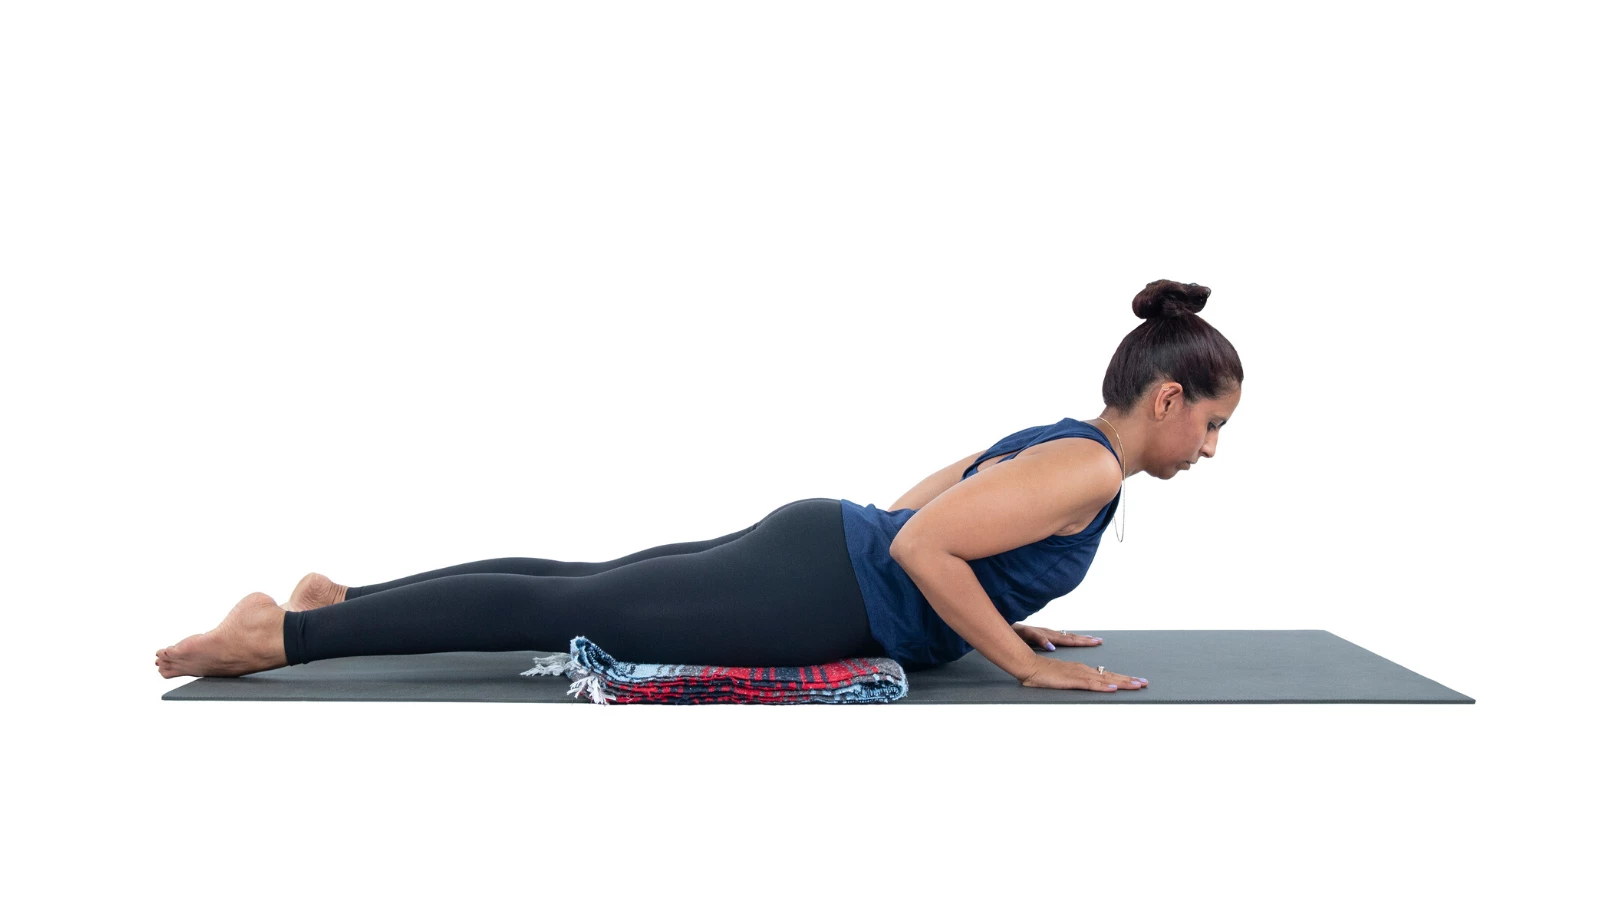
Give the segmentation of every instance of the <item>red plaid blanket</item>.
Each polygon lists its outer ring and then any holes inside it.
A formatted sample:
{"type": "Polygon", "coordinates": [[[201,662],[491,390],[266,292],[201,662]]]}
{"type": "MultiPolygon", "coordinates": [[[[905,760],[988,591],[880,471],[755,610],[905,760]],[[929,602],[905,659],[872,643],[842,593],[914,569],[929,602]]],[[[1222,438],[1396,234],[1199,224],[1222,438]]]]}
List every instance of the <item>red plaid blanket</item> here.
{"type": "Polygon", "coordinates": [[[817,665],[793,667],[739,667],[619,662],[582,636],[571,638],[570,652],[535,658],[535,665],[521,675],[566,675],[572,681],[567,694],[580,697],[586,693],[594,703],[656,703],[679,704],[722,703],[761,703],[766,704],[891,702],[909,692],[905,672],[895,660],[885,657],[846,658],[817,665]]]}

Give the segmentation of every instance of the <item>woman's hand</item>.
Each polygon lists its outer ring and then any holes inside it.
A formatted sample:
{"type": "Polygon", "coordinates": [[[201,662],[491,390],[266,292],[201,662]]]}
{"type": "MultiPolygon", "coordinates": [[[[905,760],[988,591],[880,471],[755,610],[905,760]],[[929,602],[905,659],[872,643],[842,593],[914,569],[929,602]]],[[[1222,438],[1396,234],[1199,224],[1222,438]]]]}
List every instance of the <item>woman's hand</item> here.
{"type": "Polygon", "coordinates": [[[1053,650],[1060,646],[1095,646],[1101,643],[1101,638],[1084,635],[1078,635],[1053,629],[1048,629],[1019,624],[1012,624],[1013,630],[1031,646],[1038,649],[1053,650]]]}
{"type": "Polygon", "coordinates": [[[1030,675],[1020,681],[1024,687],[1113,691],[1120,689],[1137,689],[1145,686],[1143,680],[1108,671],[1102,674],[1094,667],[1084,664],[1040,656],[1037,661],[1039,665],[1030,675]]]}

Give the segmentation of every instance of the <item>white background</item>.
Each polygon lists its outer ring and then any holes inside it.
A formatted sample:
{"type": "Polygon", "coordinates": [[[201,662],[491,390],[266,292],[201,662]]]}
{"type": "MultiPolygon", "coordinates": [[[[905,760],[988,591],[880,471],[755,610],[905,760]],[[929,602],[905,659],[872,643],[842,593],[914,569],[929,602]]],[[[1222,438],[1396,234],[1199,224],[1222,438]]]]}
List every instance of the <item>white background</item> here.
{"type": "Polygon", "coordinates": [[[1592,537],[1595,142],[1593,32],[1569,4],[1273,4],[839,3],[9,3],[0,14],[0,296],[3,300],[10,693],[9,876],[50,886],[243,896],[489,896],[580,889],[678,895],[1411,896],[1553,895],[1584,848],[1563,819],[1592,807],[1588,630],[1594,588],[1577,578],[1592,537]],[[1067,705],[635,708],[525,704],[169,703],[152,652],[216,622],[249,591],[282,599],[307,570],[359,585],[509,554],[589,561],[738,530],[789,500],[822,496],[886,505],[929,473],[1020,428],[1101,411],[1100,382],[1140,287],[1162,277],[1213,287],[1204,316],[1237,345],[1248,371],[1242,401],[1213,458],[1166,482],[1138,474],[1125,486],[1126,542],[1109,533],[1084,584],[1030,621],[1087,633],[1135,629],[1324,629],[1476,699],[1476,705],[1067,705]]]}

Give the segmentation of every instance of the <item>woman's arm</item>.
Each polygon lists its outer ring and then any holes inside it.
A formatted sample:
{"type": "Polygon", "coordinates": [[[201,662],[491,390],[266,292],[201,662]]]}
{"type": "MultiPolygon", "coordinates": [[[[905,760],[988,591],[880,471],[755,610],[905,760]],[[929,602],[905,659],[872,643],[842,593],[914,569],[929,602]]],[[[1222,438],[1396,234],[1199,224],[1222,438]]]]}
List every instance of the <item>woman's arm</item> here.
{"type": "Polygon", "coordinates": [[[1020,682],[1024,682],[1041,666],[1040,658],[1019,632],[1009,626],[977,578],[968,561],[954,554],[934,549],[897,551],[893,546],[890,554],[916,585],[939,617],[979,653],[1020,682]]]}
{"type": "Polygon", "coordinates": [[[1045,539],[1073,522],[1085,521],[1111,500],[1121,487],[1121,471],[1110,454],[1083,455],[1089,451],[1069,446],[1015,457],[1014,461],[959,483],[939,495],[904,523],[889,546],[890,556],[912,580],[941,620],[994,664],[1026,684],[1031,673],[1041,664],[1020,632],[1004,619],[971,568],[970,561],[989,557],[1045,539]]]}
{"type": "Polygon", "coordinates": [[[981,455],[981,450],[932,474],[917,484],[891,506],[887,511],[906,508],[918,509],[960,481],[962,473],[981,455]]]}

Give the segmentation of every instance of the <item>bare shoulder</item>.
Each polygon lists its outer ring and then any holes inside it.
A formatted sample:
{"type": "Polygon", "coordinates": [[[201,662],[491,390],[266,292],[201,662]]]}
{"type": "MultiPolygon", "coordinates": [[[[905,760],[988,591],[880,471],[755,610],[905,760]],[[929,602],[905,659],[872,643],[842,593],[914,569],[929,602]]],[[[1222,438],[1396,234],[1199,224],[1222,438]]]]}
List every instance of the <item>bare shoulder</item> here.
{"type": "Polygon", "coordinates": [[[1098,488],[1097,494],[1104,497],[1103,505],[1110,502],[1120,488],[1122,480],[1122,466],[1116,456],[1103,445],[1091,438],[1062,438],[1039,443],[1019,453],[1018,458],[1034,452],[1050,460],[1065,472],[1070,472],[1075,479],[1082,479],[1084,483],[1098,488]]]}
{"type": "Polygon", "coordinates": [[[1056,535],[1068,536],[1083,531],[1115,496],[1121,484],[1121,467],[1105,447],[1092,440],[1052,440],[1024,449],[1009,461],[998,459],[933,498],[904,524],[889,550],[896,559],[924,552],[949,553],[968,560],[990,556],[1056,535]]]}

